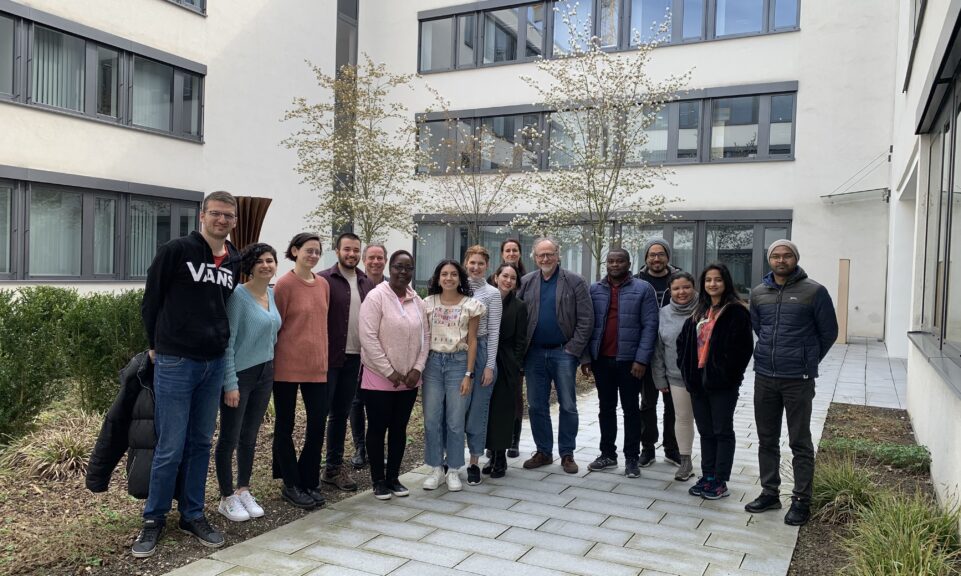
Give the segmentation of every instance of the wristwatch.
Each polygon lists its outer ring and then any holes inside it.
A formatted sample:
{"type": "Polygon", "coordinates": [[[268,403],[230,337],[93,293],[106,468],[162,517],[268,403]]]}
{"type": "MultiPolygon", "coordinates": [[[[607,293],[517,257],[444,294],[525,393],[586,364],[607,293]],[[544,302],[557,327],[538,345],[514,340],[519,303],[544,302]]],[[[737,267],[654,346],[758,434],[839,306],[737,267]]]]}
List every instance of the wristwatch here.
{"type": "Polygon", "coordinates": [[[470,371],[468,371],[465,373],[465,377],[473,378],[474,376],[474,372],[470,371]]]}

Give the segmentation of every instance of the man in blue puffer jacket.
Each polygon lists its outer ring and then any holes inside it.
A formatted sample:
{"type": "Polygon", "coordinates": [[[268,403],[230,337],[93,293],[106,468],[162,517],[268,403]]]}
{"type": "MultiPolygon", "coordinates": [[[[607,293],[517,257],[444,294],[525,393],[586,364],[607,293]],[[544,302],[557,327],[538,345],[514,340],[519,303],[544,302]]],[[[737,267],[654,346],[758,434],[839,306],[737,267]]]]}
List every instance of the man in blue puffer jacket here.
{"type": "Polygon", "coordinates": [[[781,508],[779,496],[780,439],[782,415],[786,413],[790,446],[793,454],[794,487],[791,507],[784,520],[789,525],[803,525],[809,520],[814,468],[814,450],[810,429],[811,413],[819,362],[825,357],[839,334],[834,305],[828,292],[824,287],[809,278],[798,265],[799,253],[796,245],[788,240],[776,240],[768,248],[768,260],[772,270],[752,292],[750,306],[753,328],[757,338],[754,354],[755,386],[754,402],[756,426],[759,443],[759,464],[762,494],[744,507],[749,512],[756,513],[781,508]]]}
{"type": "Polygon", "coordinates": [[[592,360],[591,365],[582,365],[582,373],[587,374],[593,371],[598,392],[601,454],[587,467],[591,470],[598,470],[617,465],[616,439],[617,433],[616,409],[619,395],[624,416],[624,439],[625,473],[630,479],[640,476],[639,461],[642,426],[639,403],[642,381],[650,364],[657,338],[659,315],[659,309],[654,288],[647,282],[630,275],[630,255],[625,249],[611,248],[606,259],[607,276],[589,287],[594,309],[594,325],[589,346],[592,360]]]}

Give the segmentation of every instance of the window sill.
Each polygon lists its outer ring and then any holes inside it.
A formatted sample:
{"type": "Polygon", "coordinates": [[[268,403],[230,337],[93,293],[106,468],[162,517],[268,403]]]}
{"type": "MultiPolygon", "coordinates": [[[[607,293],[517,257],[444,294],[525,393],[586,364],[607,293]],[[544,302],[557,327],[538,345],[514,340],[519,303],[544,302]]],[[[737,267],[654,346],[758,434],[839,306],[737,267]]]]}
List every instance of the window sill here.
{"type": "Polygon", "coordinates": [[[961,355],[954,354],[944,347],[940,346],[938,342],[929,332],[912,331],[907,333],[909,339],[919,351],[924,355],[928,362],[958,398],[961,398],[961,355]]]}
{"type": "Polygon", "coordinates": [[[192,13],[206,18],[207,16],[206,9],[187,5],[182,3],[175,0],[165,0],[169,3],[177,6],[192,13]]]}

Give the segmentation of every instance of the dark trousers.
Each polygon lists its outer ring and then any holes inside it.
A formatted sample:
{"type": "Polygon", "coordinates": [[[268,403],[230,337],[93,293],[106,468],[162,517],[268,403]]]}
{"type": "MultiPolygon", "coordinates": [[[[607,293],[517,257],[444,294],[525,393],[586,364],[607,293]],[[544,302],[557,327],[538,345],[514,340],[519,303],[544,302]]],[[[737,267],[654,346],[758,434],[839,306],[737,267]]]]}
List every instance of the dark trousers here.
{"type": "Polygon", "coordinates": [[[220,401],[220,432],[215,451],[216,473],[221,494],[225,497],[234,493],[232,462],[235,450],[237,455],[237,487],[249,487],[258,433],[268,406],[273,385],[273,362],[269,361],[240,371],[237,375],[240,397],[238,407],[232,408],[220,401]]]}
{"type": "Polygon", "coordinates": [[[675,418],[673,402],[669,394],[663,395],[659,392],[654,383],[650,366],[647,371],[642,381],[640,415],[642,424],[641,435],[641,443],[643,447],[643,452],[653,456],[658,438],[657,417],[657,407],[658,397],[663,398],[664,405],[663,438],[663,446],[665,453],[677,453],[678,447],[675,432],[675,418]]]}
{"type": "Polygon", "coordinates": [[[794,496],[804,499],[811,499],[815,456],[810,427],[813,399],[815,395],[815,379],[778,379],[755,374],[754,408],[759,447],[759,464],[762,493],[778,495],[781,481],[779,472],[780,462],[780,445],[782,414],[786,414],[790,447],[793,455],[794,496]]]}
{"type": "Polygon", "coordinates": [[[404,454],[407,440],[407,428],[412,410],[417,396],[417,388],[408,390],[388,391],[362,389],[360,393],[363,397],[368,417],[368,427],[366,441],[372,482],[397,479],[404,454]],[[385,436],[387,437],[387,455],[386,474],[384,464],[385,436]]]}
{"type": "Polygon", "coordinates": [[[329,391],[331,395],[329,416],[327,422],[327,441],[326,466],[328,470],[334,470],[340,467],[343,463],[347,422],[352,403],[356,395],[359,384],[360,356],[356,354],[347,354],[342,367],[328,370],[328,381],[329,391]]]}
{"type": "Polygon", "coordinates": [[[315,489],[319,486],[320,466],[330,397],[327,383],[315,383],[275,382],[273,390],[275,406],[275,424],[273,444],[274,478],[281,477],[285,485],[299,487],[303,489],[315,489]],[[304,402],[306,413],[306,426],[304,444],[298,459],[292,437],[294,428],[296,400],[298,387],[304,402]]]}
{"type": "Polygon", "coordinates": [[[700,438],[702,474],[706,477],[713,477],[718,480],[727,482],[730,478],[735,450],[735,438],[733,417],[739,394],[738,389],[726,390],[707,390],[703,388],[691,393],[692,406],[696,425],[700,438]]]}
{"type": "Polygon", "coordinates": [[[366,424],[365,409],[363,399],[363,395],[359,387],[352,402],[349,415],[352,439],[354,445],[356,449],[364,450],[366,431],[365,433],[366,424]]]}
{"type": "Polygon", "coordinates": [[[642,381],[632,376],[630,372],[632,361],[617,361],[611,357],[601,357],[592,363],[592,368],[598,393],[599,409],[598,419],[601,433],[600,448],[602,455],[616,459],[617,418],[616,409],[620,397],[624,423],[624,440],[623,453],[626,458],[639,458],[641,435],[641,412],[639,406],[640,393],[642,381]]]}

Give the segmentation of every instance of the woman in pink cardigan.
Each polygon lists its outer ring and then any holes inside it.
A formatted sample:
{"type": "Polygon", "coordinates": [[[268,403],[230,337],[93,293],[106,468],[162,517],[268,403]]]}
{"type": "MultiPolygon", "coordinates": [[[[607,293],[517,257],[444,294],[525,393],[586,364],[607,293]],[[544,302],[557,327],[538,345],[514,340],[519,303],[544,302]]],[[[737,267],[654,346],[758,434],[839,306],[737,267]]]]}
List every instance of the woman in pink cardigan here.
{"type": "Polygon", "coordinates": [[[427,359],[430,339],[429,326],[423,301],[409,285],[414,272],[414,259],[408,251],[398,250],[391,255],[389,262],[389,282],[381,283],[369,293],[361,305],[360,320],[361,360],[363,366],[360,392],[367,412],[368,424],[366,442],[374,494],[377,499],[386,500],[394,496],[407,496],[410,491],[399,482],[399,471],[406,444],[406,430],[421,381],[421,375],[427,359]],[[384,464],[385,434],[387,438],[387,456],[386,473],[384,464]]]}

